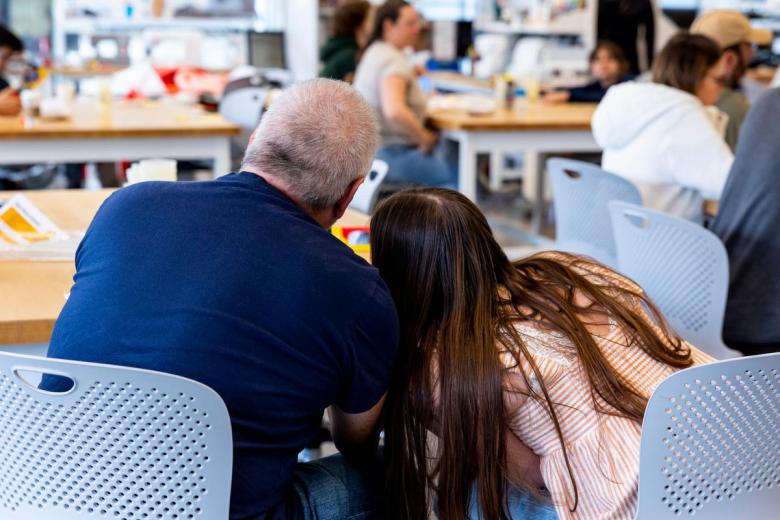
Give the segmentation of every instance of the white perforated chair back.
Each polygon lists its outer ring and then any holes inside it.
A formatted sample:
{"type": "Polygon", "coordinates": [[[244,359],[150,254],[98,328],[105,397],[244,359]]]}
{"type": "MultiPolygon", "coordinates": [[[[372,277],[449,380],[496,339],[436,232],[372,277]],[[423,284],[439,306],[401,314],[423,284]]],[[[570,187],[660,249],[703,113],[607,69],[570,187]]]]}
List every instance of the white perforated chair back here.
{"type": "Polygon", "coordinates": [[[669,215],[631,204],[613,201],[609,203],[616,243],[618,270],[638,283],[662,312],[672,327],[681,337],[714,357],[721,359],[735,357],[740,354],[724,346],[721,335],[728,289],[728,257],[724,246],[717,236],[697,224],[669,215]]]}
{"type": "Polygon", "coordinates": [[[351,208],[366,214],[370,214],[373,208],[376,203],[380,187],[389,170],[387,162],[379,159],[375,159],[372,164],[371,169],[364,181],[358,189],[353,198],[350,204],[351,208]]]}
{"type": "Polygon", "coordinates": [[[764,355],[727,360],[683,370],[672,375],[659,385],[649,401],[642,427],[637,520],[695,519],[700,520],[774,520],[780,517],[780,354],[764,355]]]}
{"type": "Polygon", "coordinates": [[[270,89],[268,86],[247,86],[245,87],[236,89],[226,93],[220,102],[219,107],[219,112],[225,119],[238,125],[245,130],[254,130],[258,125],[265,106],[265,101],[270,89]]]}
{"type": "Polygon", "coordinates": [[[605,171],[595,165],[579,161],[555,158],[548,160],[547,165],[553,189],[554,210],[556,227],[556,247],[562,250],[590,256],[610,266],[614,266],[616,254],[608,205],[608,201],[617,200],[641,204],[641,197],[639,191],[630,181],[605,171]]]}
{"type": "Polygon", "coordinates": [[[186,519],[219,520],[228,519],[232,464],[232,442],[230,420],[224,403],[214,391],[199,383],[172,375],[137,369],[0,353],[0,517],[4,520],[186,519]],[[42,391],[22,377],[28,372],[64,375],[76,383],[68,392],[57,394],[42,391]]]}

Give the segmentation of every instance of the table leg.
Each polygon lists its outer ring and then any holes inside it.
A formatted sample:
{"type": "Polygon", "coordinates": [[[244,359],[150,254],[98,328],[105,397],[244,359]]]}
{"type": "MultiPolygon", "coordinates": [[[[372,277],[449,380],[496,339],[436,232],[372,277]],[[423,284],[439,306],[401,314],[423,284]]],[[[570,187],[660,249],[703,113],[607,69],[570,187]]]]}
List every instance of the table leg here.
{"type": "Polygon", "coordinates": [[[503,180],[503,152],[499,149],[495,149],[490,152],[490,189],[495,192],[499,190],[502,186],[503,180]]]}
{"type": "Polygon", "coordinates": [[[459,144],[459,172],[458,191],[473,201],[476,201],[477,195],[477,171],[476,164],[477,160],[475,147],[468,132],[465,132],[458,135],[457,140],[459,144]]]}
{"type": "Polygon", "coordinates": [[[221,139],[214,156],[213,169],[213,176],[216,178],[225,175],[231,171],[231,154],[230,139],[226,137],[227,138],[221,139]]]}
{"type": "Polygon", "coordinates": [[[534,179],[534,197],[532,213],[532,233],[539,236],[542,227],[545,207],[545,168],[539,152],[534,150],[527,150],[524,157],[525,165],[525,179],[534,179]]]}

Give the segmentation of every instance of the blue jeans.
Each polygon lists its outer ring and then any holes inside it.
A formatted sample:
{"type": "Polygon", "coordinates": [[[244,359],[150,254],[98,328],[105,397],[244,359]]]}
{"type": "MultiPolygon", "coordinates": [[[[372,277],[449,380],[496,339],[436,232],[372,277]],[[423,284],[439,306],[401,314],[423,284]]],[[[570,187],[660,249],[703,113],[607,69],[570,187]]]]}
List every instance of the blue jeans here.
{"type": "Polygon", "coordinates": [[[386,178],[388,182],[404,184],[412,184],[457,189],[458,172],[457,159],[457,144],[450,142],[442,141],[431,154],[426,154],[414,146],[406,145],[393,145],[380,148],[376,157],[387,162],[389,167],[388,174],[386,178]]]}
{"type": "MultiPolygon", "coordinates": [[[[508,516],[513,520],[557,520],[557,514],[554,507],[551,502],[549,503],[542,502],[530,493],[518,489],[510,485],[507,488],[508,516]]],[[[484,519],[479,508],[476,490],[473,486],[470,501],[469,520],[490,520],[484,519]]]]}
{"type": "MultiPolygon", "coordinates": [[[[293,485],[298,496],[304,520],[365,520],[382,518],[381,496],[383,488],[383,478],[384,468],[380,457],[368,464],[357,467],[346,461],[339,453],[325,458],[297,465],[294,476],[293,485]]],[[[509,512],[513,520],[555,520],[557,516],[553,507],[538,501],[535,497],[514,488],[509,488],[509,512]]],[[[475,520],[482,520],[475,499],[475,493],[472,493],[470,519],[475,520]]]]}
{"type": "Polygon", "coordinates": [[[383,486],[384,467],[380,459],[358,467],[346,461],[342,455],[338,454],[305,463],[298,463],[293,478],[293,486],[298,496],[304,520],[365,520],[381,518],[381,498],[383,486]]]}

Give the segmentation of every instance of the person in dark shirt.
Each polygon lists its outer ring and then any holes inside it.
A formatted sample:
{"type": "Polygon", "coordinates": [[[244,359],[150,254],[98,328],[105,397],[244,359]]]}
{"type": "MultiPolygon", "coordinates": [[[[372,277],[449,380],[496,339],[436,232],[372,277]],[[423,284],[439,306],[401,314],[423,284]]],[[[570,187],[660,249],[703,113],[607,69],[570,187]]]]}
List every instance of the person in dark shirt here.
{"type": "Polygon", "coordinates": [[[23,52],[23,45],[20,39],[5,27],[0,25],[0,116],[11,116],[18,115],[21,111],[21,104],[17,90],[11,88],[7,80],[3,75],[9,61],[17,54],[23,52]]]}
{"type": "Polygon", "coordinates": [[[730,280],[723,330],[724,341],[729,347],[742,351],[745,355],[780,352],[780,227],[780,134],[776,131],[777,115],[780,111],[780,89],[773,89],[761,97],[749,111],[741,130],[734,161],[720,200],[718,213],[710,229],[724,241],[729,256],[730,280]]]}
{"type": "Polygon", "coordinates": [[[651,0],[598,0],[597,35],[598,40],[605,40],[614,42],[622,49],[629,65],[628,72],[633,75],[639,75],[642,71],[638,44],[640,33],[643,37],[644,65],[649,69],[652,65],[655,48],[655,16],[651,0]]]}
{"type": "MultiPolygon", "coordinates": [[[[342,215],[371,164],[378,141],[374,112],[352,88],[341,82],[318,78],[289,88],[267,111],[245,156],[241,171],[212,181],[184,183],[145,182],[118,190],[100,208],[77,251],[75,284],[54,329],[48,355],[52,357],[144,368],[180,375],[206,384],[219,393],[231,414],[234,448],[230,519],[369,518],[379,507],[382,464],[375,464],[379,417],[397,351],[398,323],[393,301],[377,271],[327,231],[342,215]],[[329,409],[332,436],[342,455],[296,466],[297,454],[318,434],[324,409],[329,409]]],[[[43,382],[43,388],[57,391],[58,380],[43,382]]]]}
{"type": "Polygon", "coordinates": [[[320,73],[321,77],[329,78],[351,82],[356,69],[360,50],[366,45],[372,26],[372,6],[367,0],[349,0],[338,8],[334,16],[333,34],[321,48],[320,59],[323,63],[323,67],[320,73]]]}
{"type": "Polygon", "coordinates": [[[621,48],[611,42],[603,41],[598,43],[589,56],[590,73],[593,81],[583,86],[564,89],[547,93],[543,97],[543,101],[550,103],[582,102],[599,103],[610,87],[616,84],[631,80],[633,76],[626,74],[627,64],[621,48]]]}

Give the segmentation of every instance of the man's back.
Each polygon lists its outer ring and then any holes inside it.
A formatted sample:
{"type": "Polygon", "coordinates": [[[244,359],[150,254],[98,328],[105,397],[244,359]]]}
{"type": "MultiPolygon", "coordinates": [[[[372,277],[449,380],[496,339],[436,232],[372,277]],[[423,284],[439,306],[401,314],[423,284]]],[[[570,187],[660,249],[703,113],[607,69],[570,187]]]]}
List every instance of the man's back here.
{"type": "Polygon", "coordinates": [[[397,341],[397,324],[392,299],[376,271],[355,255],[280,192],[252,173],[245,172],[202,183],[146,183],[121,190],[108,199],[97,215],[77,253],[77,272],[72,293],[54,329],[49,356],[147,368],[178,374],[207,384],[223,397],[231,414],[235,449],[231,518],[256,518],[271,509],[270,518],[295,516],[290,482],[297,454],[318,429],[323,409],[334,403],[347,413],[360,413],[374,406],[386,390],[397,341]]]}

